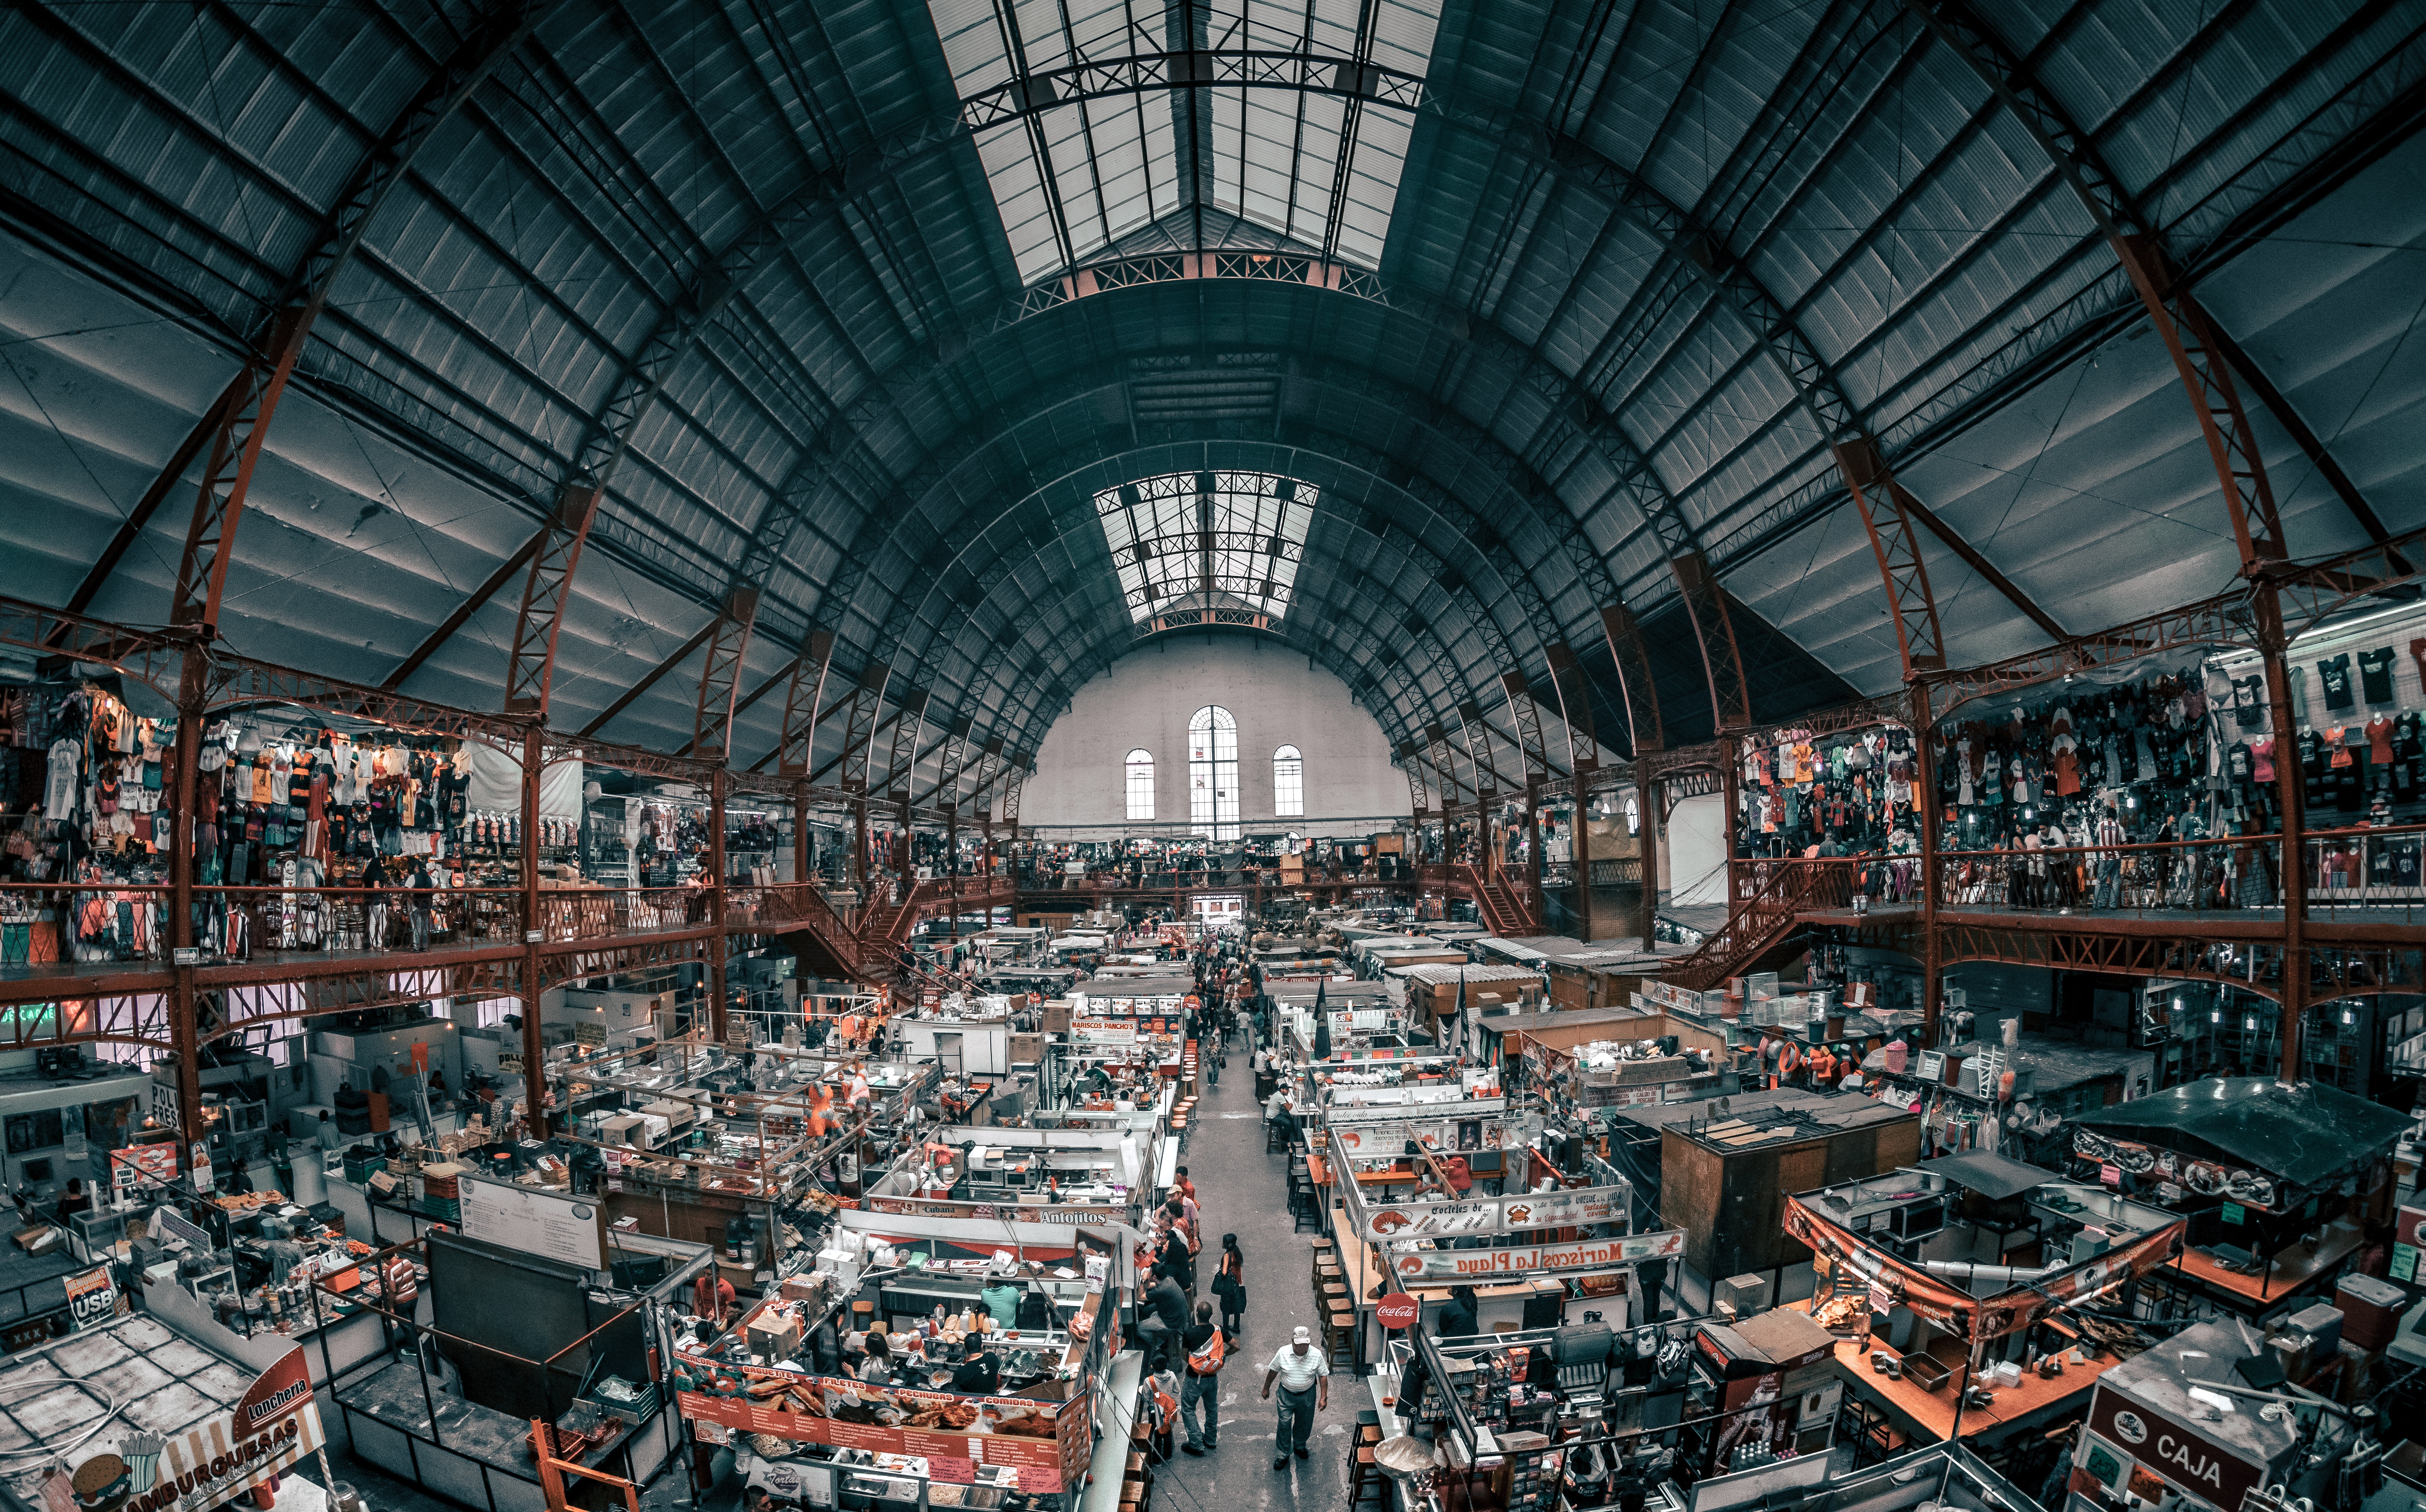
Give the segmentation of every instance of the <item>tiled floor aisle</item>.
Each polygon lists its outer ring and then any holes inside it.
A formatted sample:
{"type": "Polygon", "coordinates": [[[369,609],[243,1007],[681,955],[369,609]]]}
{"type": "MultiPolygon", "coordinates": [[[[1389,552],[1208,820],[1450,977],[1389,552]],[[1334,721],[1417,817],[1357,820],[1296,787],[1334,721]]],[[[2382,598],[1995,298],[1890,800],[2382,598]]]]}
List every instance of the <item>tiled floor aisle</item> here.
{"type": "Polygon", "coordinates": [[[1311,1290],[1309,1234],[1295,1234],[1287,1207],[1286,1157],[1264,1152],[1265,1137],[1246,1053],[1234,1043],[1221,1087],[1204,1098],[1184,1160],[1198,1189],[1207,1247],[1199,1276],[1207,1280],[1221,1234],[1235,1231],[1247,1263],[1248,1298],[1239,1343],[1222,1373],[1222,1424],[1217,1452],[1200,1460],[1181,1454],[1156,1476],[1156,1512],[1232,1512],[1277,1507],[1345,1507],[1353,1426],[1357,1412],[1372,1404],[1362,1381],[1343,1372],[1333,1376],[1330,1409],[1318,1417],[1307,1460],[1291,1459],[1286,1470],[1271,1469],[1276,1422],[1275,1404],[1258,1400],[1264,1367],[1300,1324],[1315,1330],[1316,1347],[1320,1346],[1320,1326],[1311,1290]]]}

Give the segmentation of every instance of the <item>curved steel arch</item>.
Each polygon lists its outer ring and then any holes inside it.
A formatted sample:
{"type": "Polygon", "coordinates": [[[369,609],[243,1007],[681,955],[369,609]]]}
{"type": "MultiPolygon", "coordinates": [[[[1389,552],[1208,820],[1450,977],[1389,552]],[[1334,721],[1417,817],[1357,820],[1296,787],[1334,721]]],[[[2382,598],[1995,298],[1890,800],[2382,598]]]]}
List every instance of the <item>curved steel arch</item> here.
{"type": "MultiPolygon", "coordinates": [[[[1276,448],[1282,455],[1252,465],[1302,476],[1314,471],[1289,461],[1288,457],[1309,453],[1367,475],[1417,503],[1494,560],[1494,571],[1522,605],[1531,586],[1523,565],[1506,540],[1494,530],[1484,537],[1479,516],[1403,458],[1375,448],[1344,431],[1329,431],[1339,440],[1336,447],[1316,448],[1237,439],[1237,446],[1276,448]],[[1371,461],[1354,456],[1364,451],[1371,461]]],[[[1133,456],[1140,447],[1108,455],[1096,442],[1081,442],[1047,465],[1058,467],[1073,456],[1085,455],[1089,460],[1043,484],[1031,483],[1024,492],[972,528],[966,512],[947,523],[919,558],[914,571],[930,579],[924,593],[898,595],[885,629],[897,638],[880,644],[877,651],[914,664],[921,660],[924,644],[910,644],[909,626],[926,623],[919,614],[946,587],[946,580],[975,545],[1006,522],[1015,522],[1037,494],[1103,464],[1107,456],[1133,456]]],[[[1485,601],[1468,577],[1449,567],[1419,536],[1411,537],[1431,559],[1415,558],[1441,583],[1485,640],[1501,673],[1519,667],[1485,601]]],[[[1002,432],[975,447],[957,448],[957,454],[969,459],[1039,418],[1030,416],[1008,424],[1002,432]]],[[[1098,389],[1059,400],[1041,412],[1045,415],[1066,404],[1084,410],[1093,406],[1098,389]]],[[[1551,619],[1553,637],[1543,645],[1545,671],[1549,668],[1549,646],[1563,643],[1559,628],[1551,619]]],[[[1027,470],[1030,478],[1047,467],[1031,463],[1027,470]]],[[[1549,618],[1545,609],[1531,619],[1537,627],[1549,618]]],[[[1065,540],[1070,531],[1057,526],[1054,539],[1065,540]]],[[[1370,392],[1350,391],[1361,401],[1373,398],[1370,392]]],[[[1004,479],[995,477],[987,492],[997,492],[1004,479]]],[[[1135,466],[1120,470],[1123,479],[1137,473],[1135,466]]],[[[1172,442],[1192,444],[1197,438],[1173,438],[1172,442]]],[[[1112,472],[1104,473],[1104,486],[1111,486],[1112,472]]],[[[1085,525],[1095,525],[1093,514],[1088,511],[1085,525]]],[[[925,639],[930,643],[939,621],[925,639]]]]}
{"type": "Polygon", "coordinates": [[[2246,575],[2258,575],[2265,563],[2288,559],[2289,550],[2261,454],[2207,315],[2168,265],[2160,235],[2094,145],[1991,25],[1964,0],[1905,0],[1905,8],[1970,66],[2033,138],[2063,183],[2072,189],[2111,248],[2170,352],[2216,470],[2246,575]]]}
{"type": "MultiPolygon", "coordinates": [[[[1588,590],[1615,591],[1598,553],[1582,535],[1572,514],[1550,505],[1538,477],[1494,438],[1445,407],[1428,404],[1417,420],[1469,454],[1507,486],[1511,502],[1543,525],[1574,566],[1588,590]]],[[[875,541],[855,540],[852,556],[862,571],[838,578],[827,603],[839,606],[881,556],[882,551],[923,498],[942,483],[946,475],[969,459],[955,448],[962,440],[959,433],[926,448],[928,459],[894,488],[901,507],[885,536],[875,541]]],[[[1527,569],[1494,527],[1484,526],[1474,533],[1477,542],[1509,559],[1512,565],[1503,575],[1519,608],[1538,631],[1555,631],[1545,636],[1545,644],[1566,637],[1563,624],[1555,623],[1527,569]]],[[[1335,360],[1322,367],[1328,373],[1342,371],[1347,364],[1335,360]]],[[[840,616],[831,607],[823,618],[833,623],[840,616]]],[[[1476,518],[1472,509],[1459,509],[1470,519],[1476,518]]],[[[1334,377],[1330,385],[1344,388],[1334,377]]]]}
{"type": "MultiPolygon", "coordinates": [[[[186,444],[175,453],[154,493],[165,495],[209,435],[209,456],[182,552],[168,622],[197,627],[206,638],[216,633],[234,539],[240,524],[250,485],[276,410],[316,320],[380,209],[438,129],[530,31],[554,0],[509,0],[492,9],[422,86],[358,165],[323,220],[319,233],[248,343],[254,352],[209,410],[186,444]]],[[[75,596],[88,602],[149,518],[138,505],[75,596]]]]}
{"type": "Polygon", "coordinates": [[[154,478],[67,602],[71,613],[81,613],[90,603],[206,443],[211,451],[172,596],[170,621],[216,628],[231,545],[271,418],[314,326],[378,210],[439,127],[541,20],[556,0],[507,0],[490,9],[416,92],[364,157],[324,218],[318,234],[289,274],[278,298],[264,311],[245,344],[251,354],[154,478]]]}
{"type": "MultiPolygon", "coordinates": [[[[1553,451],[1593,457],[1615,479],[1602,500],[1623,493],[1645,519],[1682,519],[1661,478],[1624,431],[1573,380],[1485,321],[1476,324],[1458,307],[1388,288],[1377,279],[1295,253],[1163,254],[1097,263],[1009,300],[974,330],[970,346],[953,353],[946,346],[889,370],[848,404],[832,427],[817,472],[789,481],[786,508],[808,512],[831,485],[865,523],[901,507],[920,491],[919,474],[933,466],[933,449],[921,442],[922,462],[909,475],[897,477],[876,448],[872,431],[881,416],[898,419],[905,433],[919,434],[905,413],[905,396],[950,377],[959,362],[977,357],[979,344],[1038,317],[1125,291],[1203,280],[1275,284],[1294,290],[1344,294],[1449,332],[1515,367],[1516,385],[1542,397],[1547,413],[1529,445],[1549,435],[1553,451]],[[846,473],[861,479],[861,491],[843,485],[846,473]]],[[[1721,724],[1739,722],[1748,703],[1723,603],[1700,590],[1708,574],[1678,576],[1680,594],[1688,600],[1721,724]]],[[[1557,498],[1556,488],[1545,481],[1525,492],[1604,606],[1620,602],[1614,580],[1572,509],[1543,510],[1541,497],[1557,498]]],[[[867,539],[854,536],[835,576],[814,607],[813,619],[841,635],[875,566],[867,539]]]]}
{"type": "MultiPolygon", "coordinates": [[[[1092,443],[1079,443],[1054,460],[1057,464],[1083,455],[1088,460],[1060,472],[1007,501],[974,530],[962,532],[962,539],[948,560],[935,562],[930,573],[931,584],[924,595],[903,598],[920,611],[940,592],[946,576],[999,525],[1035,519],[1034,500],[1057,489],[1068,488],[1089,471],[1101,470],[1103,478],[1124,478],[1156,471],[1189,471],[1205,465],[1203,449],[1227,443],[1276,451],[1280,457],[1219,465],[1257,467],[1304,477],[1329,491],[1336,487],[1319,475],[1361,474],[1372,484],[1405,491],[1379,474],[1327,453],[1280,442],[1234,441],[1217,436],[1198,439],[1167,439],[1109,455],[1092,443]],[[1289,464],[1289,458],[1311,456],[1329,463],[1328,469],[1289,464]],[[1159,454],[1160,460],[1144,460],[1159,454]]],[[[1091,507],[1082,513],[1074,508],[1055,509],[1049,507],[1043,513],[1052,523],[1051,537],[1040,541],[1032,535],[1027,536],[1037,555],[1055,546],[1066,547],[1072,539],[1087,545],[1101,528],[1091,507]]],[[[1436,675],[1444,665],[1470,700],[1477,691],[1447,641],[1429,624],[1427,638],[1434,648],[1431,668],[1436,675]]],[[[1099,622],[1060,663],[1063,673],[1076,669],[1128,626],[1107,627],[1099,622]]],[[[1103,584],[1114,581],[1107,559],[1102,582],[1087,579],[1072,584],[1054,603],[1058,611],[1076,601],[1101,598],[1103,584]]],[[[991,589],[973,602],[945,594],[964,618],[973,617],[992,596],[991,589]]],[[[1011,657],[996,657],[975,663],[980,669],[992,668],[1007,688],[1012,685],[1000,675],[1010,668],[1011,657]]],[[[1031,597],[1007,615],[1015,622],[1026,621],[1043,600],[1031,597]]],[[[929,625],[930,642],[949,630],[953,620],[948,615],[929,625]]],[[[1087,484],[1072,501],[1092,504],[1094,489],[1087,484]]],[[[1415,567],[1424,563],[1401,549],[1400,557],[1415,567]]],[[[1016,672],[1025,677],[1037,663],[1032,659],[1016,672]]],[[[962,703],[976,694],[975,684],[963,689],[962,703]]],[[[1025,724],[1011,725],[1024,737],[1029,732],[1025,724]]],[[[1413,603],[1392,595],[1393,602],[1413,608],[1413,603]]],[[[918,656],[904,656],[903,661],[918,665],[918,656]]],[[[1306,624],[1304,620],[1292,618],[1284,624],[1306,624]]],[[[1028,644],[1026,633],[1014,646],[1028,644]]],[[[1117,603],[1104,605],[1124,613],[1117,603]]],[[[1133,635],[1124,637],[1124,645],[1137,638],[1133,635]]],[[[1071,615],[1069,620],[1075,630],[1077,617],[1071,615]]],[[[948,533],[938,543],[949,543],[948,533]]]]}
{"type": "MultiPolygon", "coordinates": [[[[537,685],[537,707],[544,709],[549,665],[532,665],[534,656],[552,662],[555,625],[530,626],[529,600],[545,584],[552,596],[542,612],[559,610],[574,561],[554,565],[558,557],[577,557],[580,542],[630,438],[674,368],[710,327],[720,321],[732,297],[768,256],[783,249],[802,222],[871,189],[871,175],[885,176],[952,137],[946,121],[930,120],[882,140],[867,153],[812,177],[784,201],[755,218],[680,291],[663,302],[657,326],[624,364],[606,401],[590,416],[547,519],[531,540],[507,560],[388,675],[382,685],[393,690],[412,675],[526,564],[531,574],[508,679],[509,709],[518,686],[537,685]]],[[[762,589],[800,518],[799,511],[768,509],[727,586],[728,597],[743,587],[762,589]]],[[[666,668],[661,668],[642,684],[653,684],[666,668]]]]}
{"type": "MultiPolygon", "coordinates": [[[[1367,661],[1348,663],[1355,675],[1343,675],[1342,679],[1363,692],[1379,684],[1378,671],[1395,668],[1404,658],[1388,656],[1369,616],[1355,614],[1320,621],[1321,629],[1349,631],[1354,637],[1354,650],[1370,650],[1367,661]]],[[[1436,634],[1425,637],[1433,680],[1445,688],[1453,681],[1462,686],[1471,702],[1475,687],[1465,680],[1463,666],[1436,634]],[[1438,675],[1445,666],[1449,676],[1438,675]]],[[[1302,631],[1305,638],[1290,634],[1289,642],[1320,660],[1333,662],[1339,671],[1338,638],[1321,639],[1315,620],[1294,616],[1283,622],[1289,631],[1302,631]]],[[[1009,690],[1016,690],[1008,657],[997,657],[975,664],[986,681],[963,685],[959,702],[964,707],[996,682],[1009,690]]],[[[1071,689],[1062,680],[1092,657],[1094,652],[1117,632],[1097,626],[1095,632],[1081,642],[1079,650],[1063,660],[1060,674],[1049,692],[1059,697],[1071,689]]],[[[1075,585],[1054,603],[1055,612],[1062,612],[1074,600],[1100,598],[1100,584],[1090,581],[1075,585]]],[[[1034,721],[1052,717],[1042,700],[1029,706],[1027,721],[995,721],[994,728],[1016,730],[1025,738],[1034,721]]],[[[1447,714],[1448,708],[1431,703],[1432,697],[1416,678],[1404,677],[1405,687],[1422,700],[1428,714],[1447,714]]],[[[1208,442],[1164,442],[1122,455],[1135,457],[1139,451],[1158,451],[1178,446],[1194,447],[1220,443],[1220,437],[1208,442]]],[[[1386,724],[1395,724],[1399,705],[1393,703],[1375,708],[1376,716],[1386,724]]],[[[1025,620],[1042,599],[1025,600],[1013,619],[1025,620]]],[[[999,512],[990,524],[1016,516],[1025,499],[999,512]]],[[[1076,524],[1081,539],[1096,526],[1092,512],[1076,524]]],[[[1314,593],[1300,601],[1310,606],[1328,606],[1333,601],[1314,593]]],[[[1057,530],[1054,539],[1058,544],[1069,532],[1057,530]]],[[[1403,605],[1408,602],[1392,593],[1391,602],[1403,605]]],[[[1069,614],[1066,620],[1075,626],[1078,617],[1069,614]]],[[[1027,646],[1028,637],[1024,634],[1016,645],[1027,646]]],[[[963,612],[973,614],[975,609],[963,603],[963,612]]],[[[1027,668],[1021,668],[1016,675],[1027,676],[1027,668]]],[[[1135,471],[1134,467],[1117,470],[1123,473],[1135,471]]],[[[1303,448],[1283,448],[1300,451],[1303,448]]]]}
{"type": "MultiPolygon", "coordinates": [[[[1004,523],[1023,526],[1037,497],[1053,489],[1078,486],[1076,481],[1091,472],[1099,473],[1108,488],[1116,475],[1123,480],[1161,471],[1189,471],[1207,465],[1202,458],[1189,467],[1166,469],[1142,464],[1114,466],[1115,459],[1163,447],[1192,447],[1219,444],[1222,437],[1189,438],[1174,435],[1151,446],[1108,454],[1094,442],[1082,442],[1047,465],[1055,465],[1073,455],[1088,455],[1092,461],[1028,486],[985,519],[968,510],[945,524],[919,560],[915,571],[930,580],[924,593],[898,592],[875,654],[891,656],[914,665],[922,661],[926,643],[942,625],[928,626],[930,634],[920,641],[912,640],[912,629],[926,624],[921,612],[941,591],[946,575],[962,565],[962,557],[1004,523]]],[[[1504,668],[1512,662],[1504,635],[1479,594],[1467,583],[1460,607],[1474,623],[1491,656],[1504,668]]],[[[1453,602],[1459,601],[1459,589],[1451,584],[1464,579],[1450,573],[1446,562],[1417,534],[1409,533],[1414,549],[1400,551],[1449,590],[1453,602]]],[[[1237,441],[1232,443],[1241,448],[1275,447],[1282,455],[1269,465],[1243,462],[1229,464],[1301,475],[1315,470],[1285,463],[1287,458],[1305,454],[1310,449],[1287,447],[1279,443],[1237,441]]],[[[1053,541],[1066,547],[1073,531],[1062,523],[1063,512],[1047,507],[1043,517],[1054,523],[1053,541]]],[[[1016,427],[1035,422],[1031,416],[967,452],[975,459],[982,449],[1016,440],[1016,427]]],[[[1377,482],[1393,484],[1403,496],[1415,497],[1400,481],[1346,462],[1349,471],[1361,472],[1377,482]]],[[[1091,507],[1076,531],[1082,541],[1089,527],[1100,528],[1091,507]]],[[[1065,401],[1082,408],[1092,408],[1094,390],[1065,401]]],[[[1095,488],[1087,484],[1086,499],[1091,503],[1095,488]]],[[[1042,468],[1030,467],[1027,476],[1032,480],[1042,468]]],[[[1069,511],[1073,522],[1081,518],[1075,508],[1069,511]]],[[[1345,462],[1335,452],[1322,454],[1345,462]]],[[[999,486],[1006,481],[998,476],[993,480],[999,486]]]]}

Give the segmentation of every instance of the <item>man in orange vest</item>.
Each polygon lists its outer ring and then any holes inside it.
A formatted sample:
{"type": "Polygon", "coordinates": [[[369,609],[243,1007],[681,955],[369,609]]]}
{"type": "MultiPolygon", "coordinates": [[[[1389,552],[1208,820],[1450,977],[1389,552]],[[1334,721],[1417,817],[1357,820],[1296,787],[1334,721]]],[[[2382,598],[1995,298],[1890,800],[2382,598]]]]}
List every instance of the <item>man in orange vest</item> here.
{"type": "Polygon", "coordinates": [[[1220,1328],[1212,1321],[1212,1303],[1204,1300],[1196,1304],[1194,1324],[1184,1332],[1182,1341],[1186,1355],[1178,1411],[1187,1437],[1181,1452],[1198,1457],[1217,1446],[1219,1419],[1218,1375],[1225,1358],[1225,1341],[1220,1328]]]}

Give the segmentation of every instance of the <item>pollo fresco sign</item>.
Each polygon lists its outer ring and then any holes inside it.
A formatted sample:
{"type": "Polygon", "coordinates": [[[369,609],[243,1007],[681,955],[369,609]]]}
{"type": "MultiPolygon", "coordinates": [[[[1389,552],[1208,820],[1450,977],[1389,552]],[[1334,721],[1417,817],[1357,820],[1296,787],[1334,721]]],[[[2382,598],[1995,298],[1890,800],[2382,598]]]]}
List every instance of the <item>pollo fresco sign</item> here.
{"type": "Polygon", "coordinates": [[[1366,1237],[1382,1241],[1468,1235],[1486,1235],[1625,1222],[1631,1207],[1632,1187],[1620,1185],[1443,1202],[1378,1206],[1361,1225],[1366,1237]]]}

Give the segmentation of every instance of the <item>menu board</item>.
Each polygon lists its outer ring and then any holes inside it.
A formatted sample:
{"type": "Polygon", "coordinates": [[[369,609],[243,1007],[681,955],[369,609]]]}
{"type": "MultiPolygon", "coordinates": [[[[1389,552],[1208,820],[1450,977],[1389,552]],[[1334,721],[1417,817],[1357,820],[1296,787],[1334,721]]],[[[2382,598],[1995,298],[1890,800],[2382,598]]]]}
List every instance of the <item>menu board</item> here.
{"type": "Polygon", "coordinates": [[[603,1211],[590,1199],[536,1188],[489,1181],[466,1175],[458,1180],[461,1231],[470,1237],[523,1252],[573,1263],[592,1270],[607,1269],[606,1231],[603,1211]]]}

